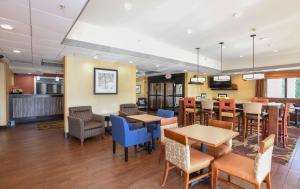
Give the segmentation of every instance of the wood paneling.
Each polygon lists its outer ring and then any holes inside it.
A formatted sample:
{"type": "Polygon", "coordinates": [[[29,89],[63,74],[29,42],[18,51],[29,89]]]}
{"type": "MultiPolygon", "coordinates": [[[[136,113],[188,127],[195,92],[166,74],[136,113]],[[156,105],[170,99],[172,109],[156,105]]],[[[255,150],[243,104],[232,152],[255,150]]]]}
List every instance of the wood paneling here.
{"type": "Polygon", "coordinates": [[[300,76],[300,70],[289,70],[285,71],[281,71],[271,72],[266,72],[265,75],[267,79],[276,78],[299,78],[300,76]]]}
{"type": "Polygon", "coordinates": [[[23,90],[23,94],[34,94],[34,76],[32,75],[16,74],[14,76],[14,86],[17,88],[19,88],[23,90]]]}

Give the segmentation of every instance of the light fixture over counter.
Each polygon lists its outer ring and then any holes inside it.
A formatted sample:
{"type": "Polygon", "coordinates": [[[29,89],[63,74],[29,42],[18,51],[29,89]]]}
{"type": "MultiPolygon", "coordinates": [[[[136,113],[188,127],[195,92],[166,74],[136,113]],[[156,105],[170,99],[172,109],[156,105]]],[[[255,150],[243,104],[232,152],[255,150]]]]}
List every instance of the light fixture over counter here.
{"type": "MultiPolygon", "coordinates": [[[[253,44],[253,54],[252,69],[252,73],[244,74],[243,77],[244,80],[257,80],[264,79],[265,77],[264,73],[253,73],[255,72],[254,61],[255,63],[255,58],[254,54],[255,56],[254,47],[254,43],[256,35],[257,34],[252,34],[250,37],[252,38],[253,44]]],[[[255,29],[252,30],[255,31],[255,29]]]]}
{"type": "Polygon", "coordinates": [[[231,76],[229,75],[223,75],[223,59],[222,61],[223,57],[223,46],[224,42],[221,42],[219,43],[221,47],[221,70],[220,75],[214,76],[213,79],[215,81],[229,81],[231,80],[231,76]]]}
{"type": "Polygon", "coordinates": [[[199,63],[200,65],[199,60],[199,52],[200,48],[196,48],[197,52],[197,75],[194,75],[190,80],[190,84],[205,84],[203,83],[207,80],[206,79],[205,77],[200,77],[200,73],[199,71],[200,67],[199,63]]]}

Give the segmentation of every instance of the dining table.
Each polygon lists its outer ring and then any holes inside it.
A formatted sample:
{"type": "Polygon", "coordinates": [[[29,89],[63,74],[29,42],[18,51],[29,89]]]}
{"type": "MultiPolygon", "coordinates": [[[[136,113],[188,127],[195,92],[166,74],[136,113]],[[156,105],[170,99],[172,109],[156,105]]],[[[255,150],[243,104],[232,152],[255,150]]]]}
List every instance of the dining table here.
{"type": "MultiPolygon", "coordinates": [[[[206,126],[198,124],[194,124],[194,125],[187,126],[171,130],[173,131],[186,136],[190,140],[201,143],[201,151],[205,153],[206,146],[217,147],[225,143],[230,140],[239,135],[239,133],[231,130],[216,127],[212,126],[206,126]]],[[[204,179],[197,181],[194,183],[192,183],[192,185],[196,184],[205,180],[207,179],[205,177],[204,179]]],[[[200,170],[200,174],[202,174],[204,170],[200,170]]]]}
{"type": "Polygon", "coordinates": [[[152,149],[155,149],[155,139],[153,135],[154,129],[157,128],[153,125],[147,125],[150,123],[155,123],[159,124],[163,117],[147,114],[141,114],[139,115],[135,115],[127,116],[128,119],[131,119],[140,122],[142,122],[144,127],[147,127],[148,131],[150,131],[152,139],[152,149]]]}
{"type": "MultiPolygon", "coordinates": [[[[262,103],[263,107],[263,108],[268,114],[268,134],[274,134],[275,136],[275,142],[274,140],[275,145],[278,145],[279,141],[279,126],[280,113],[281,109],[284,105],[283,103],[271,102],[267,103],[262,103]]],[[[179,99],[178,118],[178,123],[179,125],[183,125],[183,114],[184,116],[183,109],[183,99],[181,99],[180,101],[179,99]]],[[[252,101],[248,100],[236,100],[236,110],[242,112],[243,110],[243,104],[245,103],[249,103],[252,101]]],[[[215,100],[214,101],[214,109],[218,109],[219,107],[219,101],[215,100]]],[[[200,107],[201,100],[197,99],[199,100],[196,100],[197,107],[200,107]]]]}

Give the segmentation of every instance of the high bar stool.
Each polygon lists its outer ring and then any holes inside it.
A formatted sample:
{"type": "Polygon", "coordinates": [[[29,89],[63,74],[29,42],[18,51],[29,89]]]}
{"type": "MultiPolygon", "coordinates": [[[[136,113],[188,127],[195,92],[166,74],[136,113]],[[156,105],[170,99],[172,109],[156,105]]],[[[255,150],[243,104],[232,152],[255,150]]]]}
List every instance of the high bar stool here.
{"type": "Polygon", "coordinates": [[[187,126],[187,122],[188,120],[188,125],[190,125],[195,124],[196,116],[196,103],[195,98],[191,97],[184,97],[184,106],[183,115],[184,113],[183,122],[183,126],[187,126]]]}

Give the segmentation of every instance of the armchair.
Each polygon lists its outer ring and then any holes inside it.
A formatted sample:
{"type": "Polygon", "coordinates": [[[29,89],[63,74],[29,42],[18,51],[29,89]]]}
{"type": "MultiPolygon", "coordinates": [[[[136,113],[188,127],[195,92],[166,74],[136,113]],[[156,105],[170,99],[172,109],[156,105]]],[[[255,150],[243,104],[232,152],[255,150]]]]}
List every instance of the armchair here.
{"type": "Polygon", "coordinates": [[[135,146],[135,145],[147,143],[148,145],[148,152],[150,152],[150,147],[151,135],[148,133],[146,128],[133,129],[128,123],[125,119],[119,116],[111,115],[110,119],[112,123],[112,130],[113,150],[114,155],[116,151],[116,142],[124,147],[125,155],[125,162],[129,161],[128,160],[128,147],[135,146]]]}
{"type": "Polygon", "coordinates": [[[124,117],[128,122],[133,124],[135,128],[139,128],[143,127],[143,123],[141,122],[135,121],[137,120],[128,119],[127,116],[134,115],[146,114],[146,112],[142,111],[139,110],[137,105],[133,103],[129,103],[127,104],[121,104],[120,107],[119,116],[124,117]]]}
{"type": "Polygon", "coordinates": [[[69,124],[69,135],[77,138],[80,139],[82,145],[86,138],[94,137],[95,136],[101,135],[103,136],[105,132],[105,127],[104,129],[105,124],[104,120],[104,116],[99,115],[95,114],[92,113],[92,107],[90,106],[81,106],[77,107],[70,107],[69,110],[68,122],[69,124]]]}

